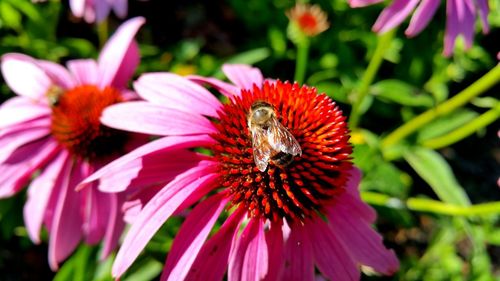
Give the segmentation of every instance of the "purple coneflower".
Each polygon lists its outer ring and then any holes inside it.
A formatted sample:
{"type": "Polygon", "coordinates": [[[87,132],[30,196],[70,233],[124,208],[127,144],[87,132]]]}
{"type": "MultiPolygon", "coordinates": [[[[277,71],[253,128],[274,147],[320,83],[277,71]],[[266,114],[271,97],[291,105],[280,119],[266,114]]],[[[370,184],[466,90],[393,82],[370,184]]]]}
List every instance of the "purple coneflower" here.
{"type": "Polygon", "coordinates": [[[39,232],[44,224],[49,232],[49,262],[52,269],[56,271],[59,263],[72,253],[82,239],[89,245],[104,241],[103,257],[107,256],[116,244],[124,225],[121,210],[123,194],[102,193],[95,188],[89,188],[79,192],[74,191],[78,183],[111,160],[147,141],[143,136],[119,131],[102,125],[99,120],[102,110],[109,105],[124,101],[136,96],[133,92],[126,90],[127,81],[131,78],[139,61],[138,49],[133,37],[144,22],[144,18],[135,18],[124,23],[106,44],[97,61],[86,59],[68,61],[66,68],[48,61],[38,60],[22,54],[11,53],[3,55],[1,61],[1,70],[7,84],[18,96],[7,100],[0,108],[0,198],[12,196],[28,184],[28,199],[24,208],[24,217],[29,236],[36,243],[40,242],[39,232]],[[30,178],[39,171],[38,175],[30,183],[30,178]]]}
{"type": "Polygon", "coordinates": [[[393,274],[400,266],[394,252],[385,248],[380,235],[369,226],[375,221],[376,212],[360,200],[358,188],[360,173],[350,162],[351,147],[345,117],[333,101],[324,94],[318,94],[315,88],[281,81],[264,81],[260,70],[244,65],[224,65],[223,70],[234,85],[214,79],[195,76],[185,78],[169,73],[154,73],[142,75],[133,87],[145,101],[130,102],[113,105],[105,110],[101,119],[104,124],[119,129],[162,136],[158,139],[114,161],[83,182],[88,184],[101,177],[113,175],[121,177],[121,189],[117,185],[101,186],[103,190],[118,191],[135,186],[132,182],[143,183],[158,179],[169,170],[157,169],[154,174],[151,167],[190,163],[185,169],[151,196],[136,215],[113,264],[113,276],[120,277],[134,261],[164,222],[175,212],[181,211],[196,203],[178,232],[168,255],[161,280],[222,280],[227,269],[228,280],[313,280],[316,268],[326,277],[333,280],[359,280],[361,265],[383,274],[393,274]],[[203,86],[207,83],[229,99],[224,105],[203,86]],[[209,235],[222,212],[227,212],[228,218],[213,235],[209,235]],[[265,120],[273,115],[273,125],[252,128],[259,119],[265,120]],[[192,149],[201,147],[211,151],[210,156],[200,154],[192,149]],[[300,147],[300,151],[286,149],[295,140],[300,147]],[[276,125],[288,140],[277,138],[276,125]],[[259,142],[253,137],[256,129],[262,134],[259,142]]]}
{"type": "Polygon", "coordinates": [[[324,31],[328,29],[329,25],[326,13],[317,5],[311,5],[298,3],[286,13],[287,17],[295,24],[301,32],[308,36],[315,36],[324,31]]]}
{"type": "MultiPolygon", "coordinates": [[[[489,33],[489,27],[487,19],[489,11],[488,0],[446,0],[446,13],[447,17],[443,55],[450,56],[453,52],[456,39],[459,35],[463,36],[467,50],[473,43],[475,20],[479,16],[481,20],[483,33],[489,33]]],[[[394,0],[391,5],[383,10],[373,27],[374,32],[383,33],[397,26],[408,17],[409,14],[415,11],[405,32],[408,37],[413,37],[420,33],[428,24],[434,15],[441,2],[440,0],[394,0]]],[[[383,0],[349,0],[350,7],[361,7],[381,2],[383,0]]]]}
{"type": "Polygon", "coordinates": [[[127,15],[128,4],[127,0],[70,0],[69,2],[71,11],[75,16],[80,18],[84,18],[86,22],[91,23],[97,22],[98,23],[103,21],[109,14],[112,9],[118,17],[123,18],[127,15]]]}

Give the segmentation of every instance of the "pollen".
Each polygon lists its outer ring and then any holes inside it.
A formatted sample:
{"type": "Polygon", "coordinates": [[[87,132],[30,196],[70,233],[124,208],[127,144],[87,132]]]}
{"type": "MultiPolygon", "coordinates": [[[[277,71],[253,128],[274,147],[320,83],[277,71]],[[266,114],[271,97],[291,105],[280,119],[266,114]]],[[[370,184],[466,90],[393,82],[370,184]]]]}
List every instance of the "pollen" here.
{"type": "Polygon", "coordinates": [[[243,90],[240,97],[235,98],[224,106],[219,113],[220,119],[213,122],[218,131],[212,137],[218,142],[211,148],[219,164],[220,186],[229,189],[232,195],[232,205],[246,208],[250,217],[259,218],[266,218],[272,221],[278,221],[283,219],[300,221],[321,214],[325,205],[334,203],[336,197],[344,191],[352,165],[351,158],[352,148],[349,142],[349,133],[345,118],[336,104],[325,94],[318,94],[316,88],[278,81],[276,82],[265,82],[262,88],[254,86],[252,90],[243,90]],[[278,120],[294,137],[302,149],[302,154],[294,156],[286,167],[270,160],[265,171],[260,171],[256,165],[253,154],[252,137],[247,124],[251,107],[257,100],[273,106],[278,120]]]}
{"type": "Polygon", "coordinates": [[[82,85],[66,91],[59,89],[51,89],[47,93],[52,110],[51,121],[51,130],[53,137],[73,155],[83,159],[92,160],[104,158],[113,154],[121,152],[127,139],[127,133],[123,132],[104,126],[99,119],[103,110],[108,106],[122,101],[120,93],[117,89],[110,87],[102,89],[92,85],[82,85]]]}

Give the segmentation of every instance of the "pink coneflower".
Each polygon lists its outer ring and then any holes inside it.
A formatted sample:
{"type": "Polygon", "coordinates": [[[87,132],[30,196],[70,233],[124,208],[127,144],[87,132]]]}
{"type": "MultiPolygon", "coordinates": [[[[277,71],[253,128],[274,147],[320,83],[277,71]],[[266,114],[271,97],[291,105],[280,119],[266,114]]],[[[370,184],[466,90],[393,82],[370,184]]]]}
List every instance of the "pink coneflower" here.
{"type": "Polygon", "coordinates": [[[134,88],[145,101],[130,102],[113,105],[105,110],[101,119],[103,123],[118,129],[164,136],[114,161],[85,180],[84,184],[109,175],[119,176],[123,183],[119,189],[116,184],[101,189],[114,192],[133,186],[132,181],[140,182],[156,177],[169,170],[159,169],[154,173],[140,173],[150,166],[162,166],[166,163],[192,163],[192,167],[177,175],[146,202],[135,217],[114,262],[112,274],[119,278],[134,261],[155,233],[170,216],[198,202],[187,216],[176,237],[167,258],[161,280],[222,280],[227,268],[229,280],[313,280],[316,268],[326,277],[333,280],[356,280],[360,278],[360,266],[363,265],[383,274],[393,274],[398,268],[398,261],[394,253],[383,246],[381,237],[369,226],[375,219],[375,212],[360,200],[358,189],[360,174],[350,161],[351,148],[345,118],[333,101],[324,94],[318,94],[315,88],[282,82],[264,81],[260,70],[243,65],[226,65],[222,68],[234,85],[211,78],[192,76],[188,79],[168,73],[145,74],[135,82],[134,88]],[[200,84],[208,83],[229,99],[224,105],[200,84]],[[224,210],[228,213],[228,217],[218,231],[209,237],[214,224],[224,210]],[[211,156],[198,154],[193,148],[202,147],[211,151],[211,156]],[[285,139],[275,139],[277,125],[285,139]],[[261,134],[260,143],[254,140],[255,131],[261,134]],[[291,144],[296,142],[301,148],[289,149],[291,144]],[[275,123],[269,126],[266,122],[272,116],[275,123]],[[257,148],[261,152],[255,156],[257,148]]]}
{"type": "MultiPolygon", "coordinates": [[[[467,49],[471,47],[473,41],[476,18],[479,16],[481,20],[483,33],[489,33],[489,27],[487,19],[489,11],[488,0],[447,0],[446,11],[447,18],[443,54],[448,57],[452,54],[455,44],[456,38],[460,35],[464,36],[465,44],[467,49]]],[[[408,27],[404,33],[409,37],[413,37],[420,33],[428,24],[434,15],[441,2],[440,0],[394,0],[391,5],[383,10],[373,27],[375,32],[383,33],[399,25],[403,21],[415,10],[408,27]]],[[[381,2],[383,0],[349,0],[350,7],[361,7],[381,2]]]]}
{"type": "Polygon", "coordinates": [[[112,9],[116,15],[121,18],[125,18],[127,14],[128,4],[127,0],[70,0],[69,2],[71,11],[75,16],[80,18],[84,18],[86,22],[91,23],[97,22],[98,23],[104,20],[109,14],[112,9]]]}
{"type": "Polygon", "coordinates": [[[24,217],[29,236],[36,243],[40,242],[39,231],[44,224],[49,232],[49,262],[52,269],[56,271],[59,263],[72,253],[82,239],[87,243],[94,244],[104,240],[103,257],[109,254],[116,244],[124,225],[121,212],[122,194],[103,193],[92,187],[77,193],[75,189],[79,182],[111,160],[143,143],[144,137],[108,128],[100,123],[99,118],[104,107],[135,97],[135,93],[126,90],[127,81],[131,78],[139,61],[138,49],[133,37],[144,22],[144,18],[134,18],[123,24],[106,44],[97,61],[86,59],[69,61],[66,68],[52,62],[35,59],[25,55],[12,53],[2,56],[1,69],[6,82],[18,96],[7,100],[0,108],[0,197],[5,198],[13,195],[29,183],[28,198],[24,208],[24,217]],[[30,184],[30,179],[38,170],[39,174],[30,184]]]}

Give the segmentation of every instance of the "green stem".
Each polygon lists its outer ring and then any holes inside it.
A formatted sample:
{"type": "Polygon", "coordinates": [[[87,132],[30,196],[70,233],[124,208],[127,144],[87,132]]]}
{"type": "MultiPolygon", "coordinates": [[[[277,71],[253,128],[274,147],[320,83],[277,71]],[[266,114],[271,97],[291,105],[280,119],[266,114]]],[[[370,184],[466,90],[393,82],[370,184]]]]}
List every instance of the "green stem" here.
{"type": "Polygon", "coordinates": [[[369,92],[369,88],[373,81],[380,67],[384,57],[385,53],[389,46],[395,34],[396,28],[378,37],[378,40],[376,48],[367,68],[364,73],[358,88],[353,105],[350,117],[349,122],[351,129],[354,129],[358,126],[361,113],[360,110],[364,100],[369,92]]]}
{"type": "Polygon", "coordinates": [[[400,209],[405,209],[422,212],[426,212],[445,215],[458,216],[463,216],[467,217],[474,216],[489,215],[500,214],[500,201],[465,206],[461,206],[449,204],[440,201],[422,198],[410,198],[405,201],[383,194],[371,192],[362,192],[361,195],[363,200],[369,204],[400,209]]]}
{"type": "Polygon", "coordinates": [[[301,42],[297,45],[297,49],[296,64],[294,80],[298,83],[301,84],[304,82],[307,65],[309,49],[309,41],[307,38],[301,42]]]}
{"type": "Polygon", "coordinates": [[[97,33],[98,37],[99,49],[101,49],[104,45],[108,39],[108,22],[106,19],[101,22],[97,24],[97,33]]]}
{"type": "Polygon", "coordinates": [[[401,126],[387,136],[382,142],[381,147],[385,148],[397,143],[407,136],[413,133],[426,124],[439,117],[447,114],[464,105],[472,99],[486,91],[500,81],[500,63],[492,69],[478,80],[462,91],[453,97],[434,108],[430,109],[414,118],[401,126]]]}
{"type": "Polygon", "coordinates": [[[450,145],[459,141],[472,134],[482,128],[496,121],[500,116],[500,101],[495,107],[489,110],[463,126],[445,135],[432,139],[425,141],[423,145],[430,148],[435,149],[441,148],[450,145]]]}

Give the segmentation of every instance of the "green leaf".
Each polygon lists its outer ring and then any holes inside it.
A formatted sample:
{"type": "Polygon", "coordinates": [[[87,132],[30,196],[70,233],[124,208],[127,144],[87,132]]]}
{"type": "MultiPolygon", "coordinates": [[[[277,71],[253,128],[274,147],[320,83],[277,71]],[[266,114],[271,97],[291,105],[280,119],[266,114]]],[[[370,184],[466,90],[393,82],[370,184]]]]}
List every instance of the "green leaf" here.
{"type": "Polygon", "coordinates": [[[155,259],[149,258],[145,259],[140,261],[141,265],[132,267],[138,269],[134,271],[130,274],[124,278],[121,279],[124,281],[147,281],[152,280],[160,274],[163,268],[163,264],[155,259]]]}
{"type": "Polygon", "coordinates": [[[436,119],[424,127],[418,132],[417,141],[422,142],[426,140],[432,139],[450,132],[462,126],[472,120],[480,114],[473,111],[465,109],[459,109],[445,116],[436,119]]]}
{"type": "Polygon", "coordinates": [[[240,53],[239,54],[232,57],[227,60],[227,63],[233,63],[248,64],[252,65],[261,61],[269,57],[270,56],[270,52],[268,48],[257,48],[255,49],[240,53]]]}
{"type": "Polygon", "coordinates": [[[428,149],[419,147],[409,150],[404,154],[404,158],[417,173],[423,179],[427,182],[441,200],[448,203],[464,206],[470,205],[470,201],[464,190],[458,183],[450,167],[440,154],[435,151],[428,149]]]}
{"type": "Polygon", "coordinates": [[[6,27],[18,30],[19,29],[21,28],[21,15],[18,10],[17,10],[8,3],[6,2],[0,2],[0,19],[6,27]]]}
{"type": "Polygon", "coordinates": [[[399,80],[390,79],[388,80],[384,80],[377,83],[372,86],[371,89],[372,94],[378,98],[399,104],[407,106],[420,106],[431,107],[433,104],[433,98],[430,96],[422,93],[419,89],[399,80]]]}

